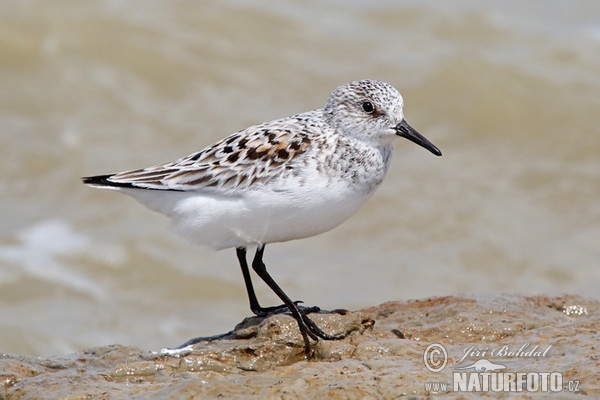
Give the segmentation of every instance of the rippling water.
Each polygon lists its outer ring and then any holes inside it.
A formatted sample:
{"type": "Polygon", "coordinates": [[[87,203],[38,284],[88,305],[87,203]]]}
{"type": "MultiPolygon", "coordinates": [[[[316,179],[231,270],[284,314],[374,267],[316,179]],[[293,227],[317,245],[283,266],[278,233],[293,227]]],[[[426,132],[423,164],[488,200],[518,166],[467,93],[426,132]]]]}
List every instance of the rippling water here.
{"type": "MultiPolygon", "coordinates": [[[[117,342],[155,349],[179,344],[191,337],[226,331],[250,312],[233,250],[216,253],[193,246],[169,232],[165,218],[152,213],[125,196],[84,187],[78,177],[152,165],[184,156],[246,126],[322,106],[333,88],[352,79],[377,78],[399,87],[405,98],[407,120],[445,152],[441,159],[408,142],[398,139],[389,176],[373,199],[343,226],[319,237],[266,247],[266,264],[291,297],[327,308],[357,308],[390,300],[468,292],[575,293],[598,298],[600,279],[600,136],[597,127],[600,93],[600,3],[544,1],[518,2],[434,1],[318,2],[237,2],[81,1],[76,0],[3,2],[0,6],[0,166],[0,352],[50,354],[117,342]]],[[[263,303],[278,303],[265,287],[259,288],[263,303]]]]}

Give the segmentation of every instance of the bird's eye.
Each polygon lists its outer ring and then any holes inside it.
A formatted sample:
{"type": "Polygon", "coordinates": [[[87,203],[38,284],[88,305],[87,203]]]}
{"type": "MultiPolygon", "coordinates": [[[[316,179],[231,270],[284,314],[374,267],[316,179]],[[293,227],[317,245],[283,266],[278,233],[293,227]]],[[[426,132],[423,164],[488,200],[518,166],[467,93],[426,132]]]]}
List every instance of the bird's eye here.
{"type": "Polygon", "coordinates": [[[368,101],[366,101],[362,103],[362,108],[364,112],[369,113],[369,114],[374,112],[375,109],[372,103],[368,101]]]}

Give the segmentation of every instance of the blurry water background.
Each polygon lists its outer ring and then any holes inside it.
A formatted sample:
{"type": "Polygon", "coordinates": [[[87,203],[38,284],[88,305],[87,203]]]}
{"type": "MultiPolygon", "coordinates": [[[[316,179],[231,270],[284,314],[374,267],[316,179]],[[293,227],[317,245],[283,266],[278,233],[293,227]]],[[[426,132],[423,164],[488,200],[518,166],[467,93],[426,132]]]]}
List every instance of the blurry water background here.
{"type": "MultiPolygon", "coordinates": [[[[179,344],[192,337],[225,332],[250,313],[234,250],[216,252],[191,245],[168,230],[168,220],[123,195],[82,186],[79,177],[153,165],[186,155],[251,124],[321,107],[335,87],[353,79],[374,78],[390,82],[404,94],[406,120],[444,151],[441,159],[405,140],[398,138],[388,178],[369,203],[341,227],[315,238],[267,246],[266,264],[290,297],[326,308],[359,308],[387,301],[474,292],[571,293],[600,298],[600,3],[584,1],[346,1],[130,1],[19,1],[0,3],[0,352],[40,355],[65,353],[92,346],[120,343],[154,350],[179,344]]],[[[280,303],[264,285],[257,285],[263,305],[280,303]]]]}

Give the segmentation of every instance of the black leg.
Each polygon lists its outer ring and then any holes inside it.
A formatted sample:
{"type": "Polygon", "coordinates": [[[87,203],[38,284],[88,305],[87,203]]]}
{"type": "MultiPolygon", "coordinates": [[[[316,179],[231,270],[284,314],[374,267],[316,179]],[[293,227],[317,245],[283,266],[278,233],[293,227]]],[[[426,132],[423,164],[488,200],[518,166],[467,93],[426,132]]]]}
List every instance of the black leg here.
{"type": "Polygon", "coordinates": [[[246,258],[246,248],[236,248],[236,252],[242,271],[249,300],[250,304],[250,308],[253,313],[258,316],[265,316],[266,314],[264,309],[260,306],[253,287],[250,274],[249,269],[246,258]]]}
{"type": "MultiPolygon", "coordinates": [[[[254,314],[260,317],[266,317],[271,315],[288,311],[288,306],[284,304],[279,306],[269,307],[261,307],[259,303],[253,287],[249,269],[246,258],[246,248],[241,247],[236,249],[236,252],[243,275],[251,310],[254,314]]],[[[307,313],[316,312],[321,310],[317,307],[299,307],[307,313]]],[[[301,303],[301,301],[296,301],[295,304],[301,303]]]]}
{"type": "MultiPolygon", "coordinates": [[[[320,329],[307,315],[307,313],[320,311],[319,307],[302,307],[297,304],[301,302],[293,302],[282,290],[268,273],[262,259],[264,251],[264,245],[259,245],[252,263],[252,267],[263,280],[280,298],[284,303],[284,305],[264,308],[260,306],[253,287],[249,270],[246,258],[246,248],[241,247],[236,249],[237,256],[241,267],[247,291],[252,312],[256,315],[262,317],[289,310],[297,322],[304,341],[306,357],[310,357],[310,346],[309,337],[316,341],[320,338],[327,340],[338,340],[342,338],[327,334],[320,329]]],[[[200,337],[192,339],[177,348],[180,349],[196,343],[231,337],[234,337],[234,330],[225,334],[208,337],[200,337]]]]}
{"type": "Polygon", "coordinates": [[[256,252],[252,265],[254,270],[269,287],[273,290],[289,309],[295,319],[296,319],[304,339],[305,345],[308,352],[309,348],[308,337],[309,337],[316,341],[319,338],[326,340],[337,340],[341,338],[327,334],[320,329],[306,314],[298,305],[291,300],[273,279],[267,271],[263,261],[264,245],[259,245],[256,252]]]}

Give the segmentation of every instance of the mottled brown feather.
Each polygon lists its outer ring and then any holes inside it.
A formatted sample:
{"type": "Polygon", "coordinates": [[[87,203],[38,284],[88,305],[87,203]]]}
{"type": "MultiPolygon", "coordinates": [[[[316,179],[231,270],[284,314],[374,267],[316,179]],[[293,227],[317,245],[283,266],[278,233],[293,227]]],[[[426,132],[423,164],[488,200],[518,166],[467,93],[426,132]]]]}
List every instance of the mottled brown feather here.
{"type": "Polygon", "coordinates": [[[306,133],[294,133],[289,129],[269,129],[263,125],[233,134],[205,149],[173,162],[143,169],[123,172],[109,177],[110,181],[147,189],[192,191],[219,188],[231,190],[248,190],[258,183],[266,184],[271,180],[290,173],[294,169],[289,164],[299,155],[303,153],[309,148],[311,141],[306,133]]]}

